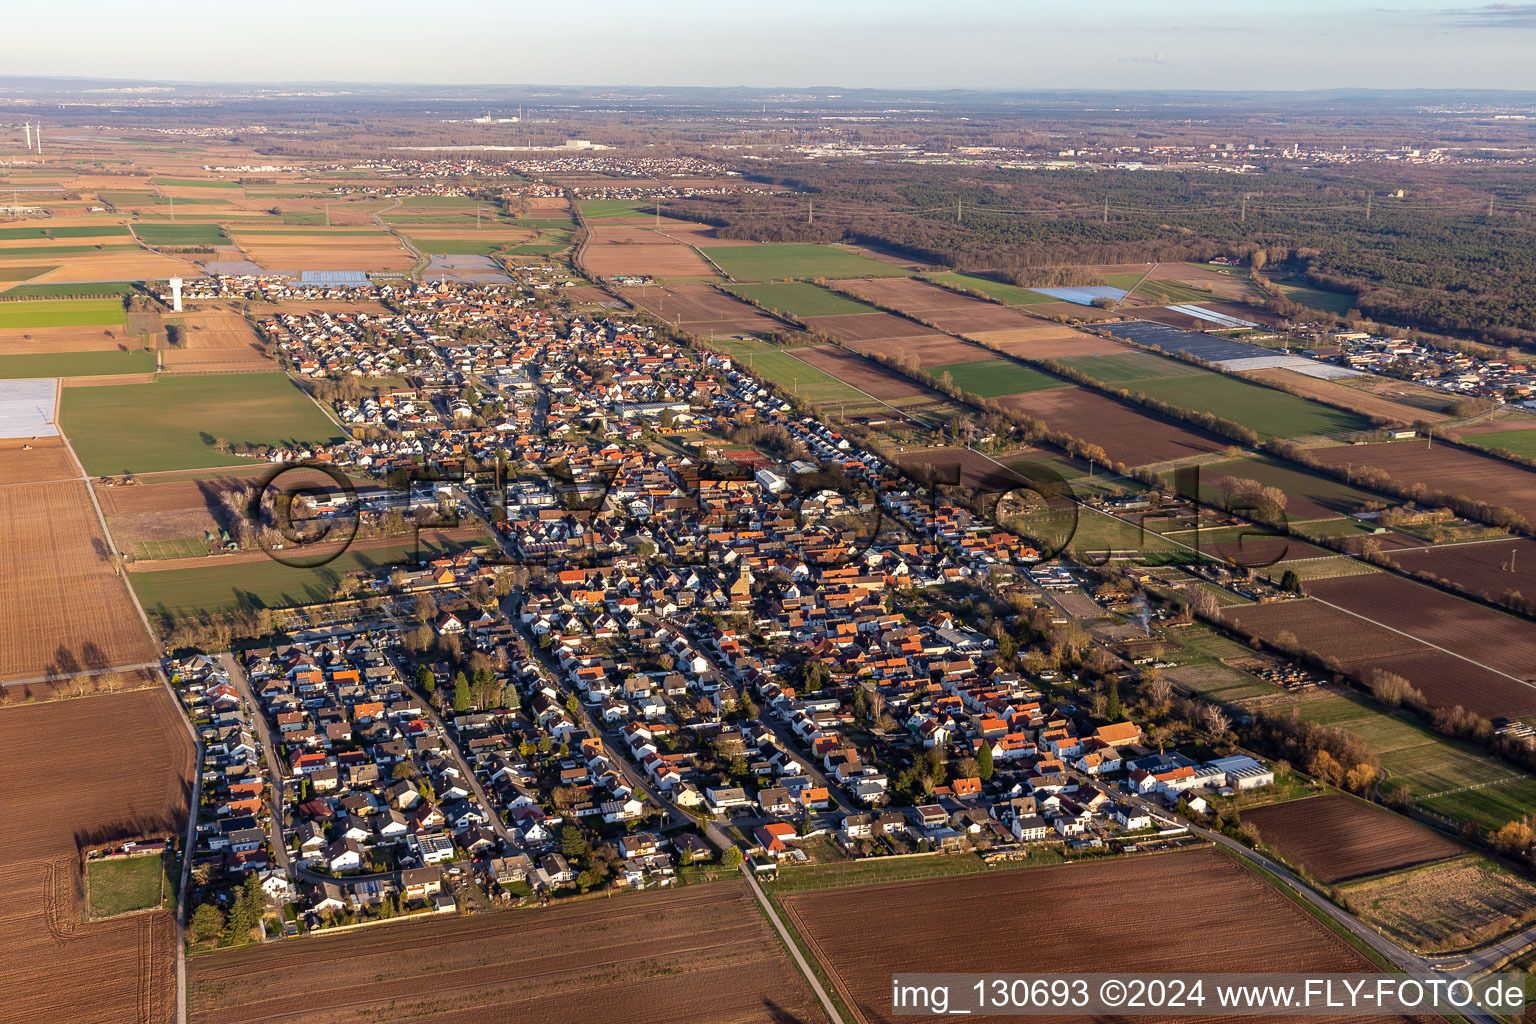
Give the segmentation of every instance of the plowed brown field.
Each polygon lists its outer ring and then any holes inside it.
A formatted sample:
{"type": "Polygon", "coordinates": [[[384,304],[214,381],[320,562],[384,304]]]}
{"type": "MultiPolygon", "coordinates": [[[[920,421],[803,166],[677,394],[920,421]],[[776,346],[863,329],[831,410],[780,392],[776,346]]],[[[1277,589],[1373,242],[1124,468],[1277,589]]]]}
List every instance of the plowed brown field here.
{"type": "Polygon", "coordinates": [[[546,910],[521,910],[383,926],[348,934],[204,955],[190,961],[190,1019],[198,1024],[391,1022],[428,1021],[438,1024],[504,1024],[509,1021],[569,1022],[645,1020],[649,1024],[729,1024],[775,1020],[824,1021],[817,1003],[740,881],[730,881],[608,900],[592,900],[546,910]]]}
{"type": "Polygon", "coordinates": [[[1028,327],[1010,330],[979,332],[973,335],[978,341],[1017,357],[1026,359],[1067,358],[1075,356],[1103,354],[1126,354],[1127,347],[1119,343],[1061,325],[1038,321],[1028,327]]]}
{"type": "Polygon", "coordinates": [[[1394,480],[1406,485],[1421,484],[1431,492],[1458,495],[1509,507],[1536,524],[1536,471],[1494,458],[1444,444],[1429,445],[1424,441],[1399,441],[1312,449],[1307,453],[1330,466],[1377,467],[1387,472],[1394,480]]]}
{"type": "Polygon", "coordinates": [[[1441,422],[1449,418],[1446,414],[1406,404],[1333,381],[1320,379],[1285,368],[1268,368],[1250,371],[1242,375],[1264,382],[1279,385],[1284,389],[1332,405],[1348,409],[1365,416],[1377,416],[1408,425],[1418,421],[1441,422]]]}
{"type": "MultiPolygon", "coordinates": [[[[1371,964],[1294,903],[1241,866],[1215,852],[1201,850],[790,895],[781,899],[799,932],[826,967],[845,1003],[856,1007],[859,1021],[896,1023],[920,1018],[892,1015],[891,974],[898,972],[1081,972],[1107,969],[1130,973],[1195,971],[1372,972],[1371,964]]],[[[1236,1018],[1215,1013],[1177,1018],[1188,1021],[1228,1021],[1236,1018]]],[[[1085,1018],[1061,1016],[1033,1020],[1080,1021],[1085,1018]]]]}
{"type": "Polygon", "coordinates": [[[836,340],[849,343],[919,336],[934,336],[932,329],[910,320],[885,313],[855,313],[803,318],[807,325],[836,340]]]}
{"type": "Polygon", "coordinates": [[[1155,418],[1107,397],[1073,385],[1000,398],[1001,404],[1041,420],[1051,427],[1102,447],[1112,460],[1134,466],[1167,461],[1222,450],[1226,442],[1211,435],[1155,418]]]}
{"type": "Polygon", "coordinates": [[[190,794],[193,746],[169,695],[158,685],[151,689],[0,709],[0,777],[7,779],[6,828],[0,831],[0,889],[0,990],[6,994],[0,1019],[55,1024],[168,1024],[175,1019],[175,924],[164,909],[95,922],[85,921],[78,841],[183,832],[190,794]]]}
{"type": "Polygon", "coordinates": [[[792,350],[788,353],[881,401],[893,401],[920,396],[942,401],[942,395],[918,385],[905,376],[835,346],[819,346],[792,350]]]}
{"type": "Polygon", "coordinates": [[[1464,853],[1464,848],[1434,832],[1389,811],[1340,794],[1331,794],[1314,798],[1271,805],[1245,811],[1243,818],[1257,827],[1264,842],[1326,884],[1399,869],[1464,853]]]}
{"type": "Polygon", "coordinates": [[[72,459],[61,438],[55,437],[43,437],[34,439],[0,439],[0,485],[73,479],[81,477],[81,472],[72,459]]]}
{"type": "Polygon", "coordinates": [[[0,487],[0,549],[8,553],[0,572],[0,621],[7,623],[7,639],[0,646],[0,680],[151,661],[157,653],[115,569],[84,481],[57,481],[0,487]]]}

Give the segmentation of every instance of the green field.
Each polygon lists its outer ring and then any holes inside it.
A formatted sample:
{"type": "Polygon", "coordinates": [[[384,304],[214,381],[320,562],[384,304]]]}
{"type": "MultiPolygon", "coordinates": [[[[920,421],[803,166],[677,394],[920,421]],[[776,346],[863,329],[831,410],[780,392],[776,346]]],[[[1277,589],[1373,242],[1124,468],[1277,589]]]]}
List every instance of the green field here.
{"type": "Polygon", "coordinates": [[[986,398],[1026,393],[1065,386],[1064,381],[1005,359],[988,359],[932,367],[924,371],[936,379],[948,374],[955,385],[963,391],[986,398]]]}
{"type": "Polygon", "coordinates": [[[149,373],[156,369],[155,353],[145,350],[13,355],[0,355],[0,379],[52,377],[73,377],[149,373]]]}
{"type": "Polygon", "coordinates": [[[1345,293],[1321,289],[1309,285],[1278,281],[1273,282],[1288,299],[1299,304],[1322,311],[1341,315],[1348,312],[1354,306],[1355,296],[1345,293]]]}
{"type": "MultiPolygon", "coordinates": [[[[1275,486],[1292,501],[1305,500],[1337,512],[1346,514],[1355,512],[1368,501],[1380,500],[1380,496],[1347,484],[1265,456],[1256,456],[1200,465],[1200,499],[1209,504],[1215,504],[1220,497],[1219,478],[1252,479],[1264,486],[1275,486]]],[[[1290,519],[1299,520],[1307,518],[1306,509],[1288,508],[1290,519]]],[[[1330,528],[1325,526],[1319,532],[1326,535],[1330,528]]],[[[1345,536],[1354,531],[1339,529],[1345,536]]],[[[1171,474],[1164,474],[1164,479],[1172,481],[1171,474]]],[[[1342,520],[1353,525],[1356,520],[1342,520]]]]}
{"type": "Polygon", "coordinates": [[[0,267],[0,282],[16,282],[28,280],[57,269],[58,265],[13,266],[5,265],[0,267]]]}
{"type": "Polygon", "coordinates": [[[468,197],[448,196],[408,196],[400,197],[401,209],[473,208],[478,205],[494,209],[494,204],[468,197]]]}
{"type": "Polygon", "coordinates": [[[286,226],[324,226],[326,222],[326,214],[322,211],[300,211],[298,212],[285,212],[281,214],[281,221],[286,226]]]}
{"type": "Polygon", "coordinates": [[[59,420],[86,469],[92,476],[237,465],[240,457],[216,450],[216,441],[221,438],[233,444],[285,445],[318,443],[339,439],[339,430],[285,375],[270,373],[163,378],[150,383],[65,390],[59,420]]]}
{"type": "Polygon", "coordinates": [[[1052,302],[1057,300],[1028,289],[976,275],[957,272],[926,275],[929,280],[981,293],[1011,306],[1020,306],[1052,302]]]}
{"type": "MultiPolygon", "coordinates": [[[[104,223],[100,225],[76,225],[72,226],[12,228],[0,229],[0,240],[91,237],[112,236],[125,236],[129,233],[127,227],[119,224],[104,223]]],[[[4,250],[0,250],[0,255],[4,255],[4,250]]]]}
{"type": "Polygon", "coordinates": [[[126,323],[126,312],[122,302],[115,299],[87,299],[59,301],[34,301],[10,303],[0,303],[0,329],[23,329],[27,328],[118,325],[126,323]]]}
{"type": "Polygon", "coordinates": [[[1288,438],[1368,430],[1371,424],[1362,417],[1283,392],[1215,373],[1205,374],[1124,382],[1122,386],[1183,408],[1208,412],[1248,427],[1260,434],[1272,437],[1288,438]]]}
{"type": "Polygon", "coordinates": [[[229,244],[229,239],[223,228],[216,224],[153,223],[136,225],[135,232],[141,240],[152,245],[214,245],[229,244]]]}
{"type": "Polygon", "coordinates": [[[1306,720],[1345,729],[1357,735],[1380,759],[1387,778],[1383,785],[1384,792],[1405,784],[1423,808],[1443,816],[1456,825],[1469,818],[1490,829],[1526,815],[1536,795],[1536,780],[1467,746],[1440,736],[1418,722],[1410,712],[1387,713],[1377,709],[1361,696],[1347,693],[1321,693],[1298,704],[1298,715],[1306,720]]]}
{"type": "Polygon", "coordinates": [[[545,255],[558,252],[568,247],[569,243],[548,244],[531,243],[516,245],[506,250],[507,255],[545,255]]]}
{"type": "Polygon", "coordinates": [[[806,243],[779,243],[775,244],[712,247],[701,250],[734,279],[750,282],[793,279],[909,276],[912,272],[841,247],[806,243]]]}
{"type": "Polygon", "coordinates": [[[764,344],[760,350],[740,351],[733,356],[751,374],[766,380],[807,402],[819,404],[868,401],[867,396],[855,388],[775,347],[764,344]]]}
{"type": "Polygon", "coordinates": [[[164,897],[165,866],[163,857],[149,855],[119,859],[87,861],[86,871],[91,917],[99,919],[134,911],[159,907],[164,897]]]}
{"type": "Polygon", "coordinates": [[[785,313],[798,317],[872,313],[878,311],[874,307],[813,284],[801,282],[780,282],[768,284],[728,285],[724,290],[753,302],[776,313],[785,313]]]}
{"type": "Polygon", "coordinates": [[[1209,370],[1146,352],[1128,351],[1124,354],[1077,356],[1061,359],[1063,363],[1102,382],[1115,385],[1135,381],[1207,374],[1209,370]]]}
{"type": "Polygon", "coordinates": [[[411,241],[423,252],[436,255],[488,255],[509,247],[514,243],[507,240],[462,238],[451,239],[435,238],[426,239],[411,237],[411,241]]]}
{"type": "Polygon", "coordinates": [[[41,257],[50,258],[66,255],[75,255],[98,252],[127,251],[140,251],[138,246],[133,244],[107,244],[85,245],[54,244],[0,249],[0,257],[7,259],[26,257],[41,257]]]}
{"type": "MultiPolygon", "coordinates": [[[[174,619],[199,614],[288,607],[332,600],[346,574],[412,565],[417,548],[408,541],[365,551],[347,551],[320,568],[296,568],[265,558],[220,566],[127,573],[127,577],[147,613],[174,619]]],[[[476,545],[476,540],[434,545],[423,543],[420,549],[426,558],[476,545]]]]}
{"type": "MultiPolygon", "coordinates": [[[[133,293],[136,289],[134,282],[83,282],[85,283],[23,284],[6,289],[0,299],[7,301],[19,299],[100,297],[121,296],[133,293]]],[[[55,268],[29,268],[42,270],[55,268]]]]}
{"type": "Polygon", "coordinates": [[[1197,303],[1219,301],[1229,301],[1217,293],[1181,282],[1168,280],[1145,280],[1131,294],[1135,297],[1161,304],[1197,303]]]}
{"type": "Polygon", "coordinates": [[[645,204],[630,200],[580,200],[578,204],[583,217],[589,219],[597,219],[638,216],[655,210],[654,204],[647,208],[645,204]]]}
{"type": "Polygon", "coordinates": [[[1476,434],[1461,434],[1460,439],[1463,443],[1488,450],[1502,450],[1526,458],[1536,458],[1536,429],[1528,429],[1476,434]]]}
{"type": "Polygon", "coordinates": [[[161,186],[230,189],[239,189],[244,187],[236,182],[206,179],[151,178],[152,183],[161,186]]]}
{"type": "Polygon", "coordinates": [[[207,556],[216,552],[210,551],[210,544],[202,536],[168,541],[133,541],[133,553],[135,558],[141,560],[158,560],[207,556]]]}

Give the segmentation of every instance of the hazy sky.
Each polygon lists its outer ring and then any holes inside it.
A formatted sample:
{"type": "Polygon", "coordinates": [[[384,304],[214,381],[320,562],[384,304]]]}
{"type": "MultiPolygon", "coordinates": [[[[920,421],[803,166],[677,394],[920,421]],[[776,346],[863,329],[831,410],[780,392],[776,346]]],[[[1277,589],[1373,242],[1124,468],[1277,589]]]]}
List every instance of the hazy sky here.
{"type": "Polygon", "coordinates": [[[334,0],[148,5],[111,0],[13,4],[0,31],[0,75],[58,75],[236,81],[326,80],[391,82],[894,87],[1299,89],[1337,86],[1536,88],[1536,3],[1455,4],[1454,0],[1282,0],[1260,6],[1255,0],[918,1],[914,0],[651,0],[526,3],[521,0],[458,0],[452,3],[334,0]]]}

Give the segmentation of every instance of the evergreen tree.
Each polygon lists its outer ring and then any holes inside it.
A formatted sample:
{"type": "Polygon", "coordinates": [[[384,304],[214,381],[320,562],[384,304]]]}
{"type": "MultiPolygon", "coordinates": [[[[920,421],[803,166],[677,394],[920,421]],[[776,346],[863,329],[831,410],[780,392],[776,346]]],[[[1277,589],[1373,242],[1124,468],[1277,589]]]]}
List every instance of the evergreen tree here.
{"type": "Polygon", "coordinates": [[[436,691],[436,677],[429,667],[423,665],[418,669],[416,679],[418,688],[429,697],[436,691]]]}
{"type": "Polygon", "coordinates": [[[471,698],[468,680],[461,670],[455,677],[452,704],[454,711],[459,712],[467,711],[471,705],[471,698]]]}
{"type": "Polygon", "coordinates": [[[983,742],[977,752],[976,759],[978,766],[978,773],[983,782],[990,780],[994,773],[994,764],[991,746],[989,742],[983,742]]]}

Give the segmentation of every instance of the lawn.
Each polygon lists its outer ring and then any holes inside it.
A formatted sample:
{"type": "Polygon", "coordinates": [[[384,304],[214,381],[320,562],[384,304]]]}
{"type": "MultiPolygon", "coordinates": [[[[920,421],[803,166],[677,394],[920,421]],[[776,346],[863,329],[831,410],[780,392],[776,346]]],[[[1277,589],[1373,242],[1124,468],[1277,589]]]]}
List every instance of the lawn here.
{"type": "Polygon", "coordinates": [[[106,475],[236,465],[243,460],[215,448],[220,437],[234,444],[311,444],[339,439],[339,430],[285,375],[262,373],[163,378],[150,383],[65,390],[59,420],[89,474],[106,475]]]}
{"type": "Polygon", "coordinates": [[[112,860],[92,860],[87,862],[87,882],[89,890],[91,916],[98,919],[159,906],[163,900],[164,862],[163,857],[146,855],[112,860]]]}
{"type": "Polygon", "coordinates": [[[1459,437],[1464,443],[1487,450],[1502,450],[1526,458],[1536,458],[1536,429],[1528,429],[1476,434],[1463,434],[1459,437]]]}
{"type": "Polygon", "coordinates": [[[1123,386],[1180,407],[1207,412],[1249,427],[1261,435],[1289,438],[1369,430],[1371,424],[1362,417],[1286,393],[1215,373],[1201,375],[1153,379],[1128,382],[1123,386]]]}
{"type": "Polygon", "coordinates": [[[926,279],[942,284],[947,284],[954,288],[978,292],[1011,306],[1041,304],[1057,300],[1025,288],[976,275],[957,272],[929,275],[926,279]]]}
{"type": "Polygon", "coordinates": [[[13,355],[0,355],[0,379],[52,377],[75,377],[145,373],[153,372],[157,366],[154,353],[144,350],[13,355]]]}
{"type": "Polygon", "coordinates": [[[126,323],[126,313],[122,302],[114,299],[87,299],[83,300],[38,301],[0,303],[0,328],[13,329],[52,327],[120,325],[126,323]]]}
{"type": "Polygon", "coordinates": [[[163,222],[140,224],[135,227],[135,232],[142,241],[152,245],[221,245],[229,243],[229,237],[218,224],[206,223],[193,223],[187,224],[163,222]]]}
{"type": "Polygon", "coordinates": [[[1065,386],[1065,382],[1014,362],[1000,358],[930,367],[926,372],[937,379],[948,374],[955,386],[966,392],[988,398],[1032,392],[1065,386]]]}
{"type": "Polygon", "coordinates": [[[753,302],[777,314],[782,312],[799,317],[874,313],[876,308],[813,284],[801,282],[780,282],[767,284],[728,285],[724,290],[753,302]]]}
{"type": "Polygon", "coordinates": [[[842,247],[807,243],[779,243],[773,244],[712,247],[701,250],[731,277],[741,281],[761,281],[818,278],[828,279],[911,275],[910,271],[842,247]]]}
{"type": "MultiPolygon", "coordinates": [[[[319,568],[296,568],[267,558],[206,567],[128,573],[128,579],[147,613],[177,619],[191,615],[269,608],[273,609],[323,602],[333,599],[342,580],[348,573],[414,565],[417,548],[409,539],[401,544],[361,551],[348,551],[319,568]]],[[[480,541],[464,541],[439,544],[421,544],[421,554],[429,558],[475,545],[480,541]]]]}

